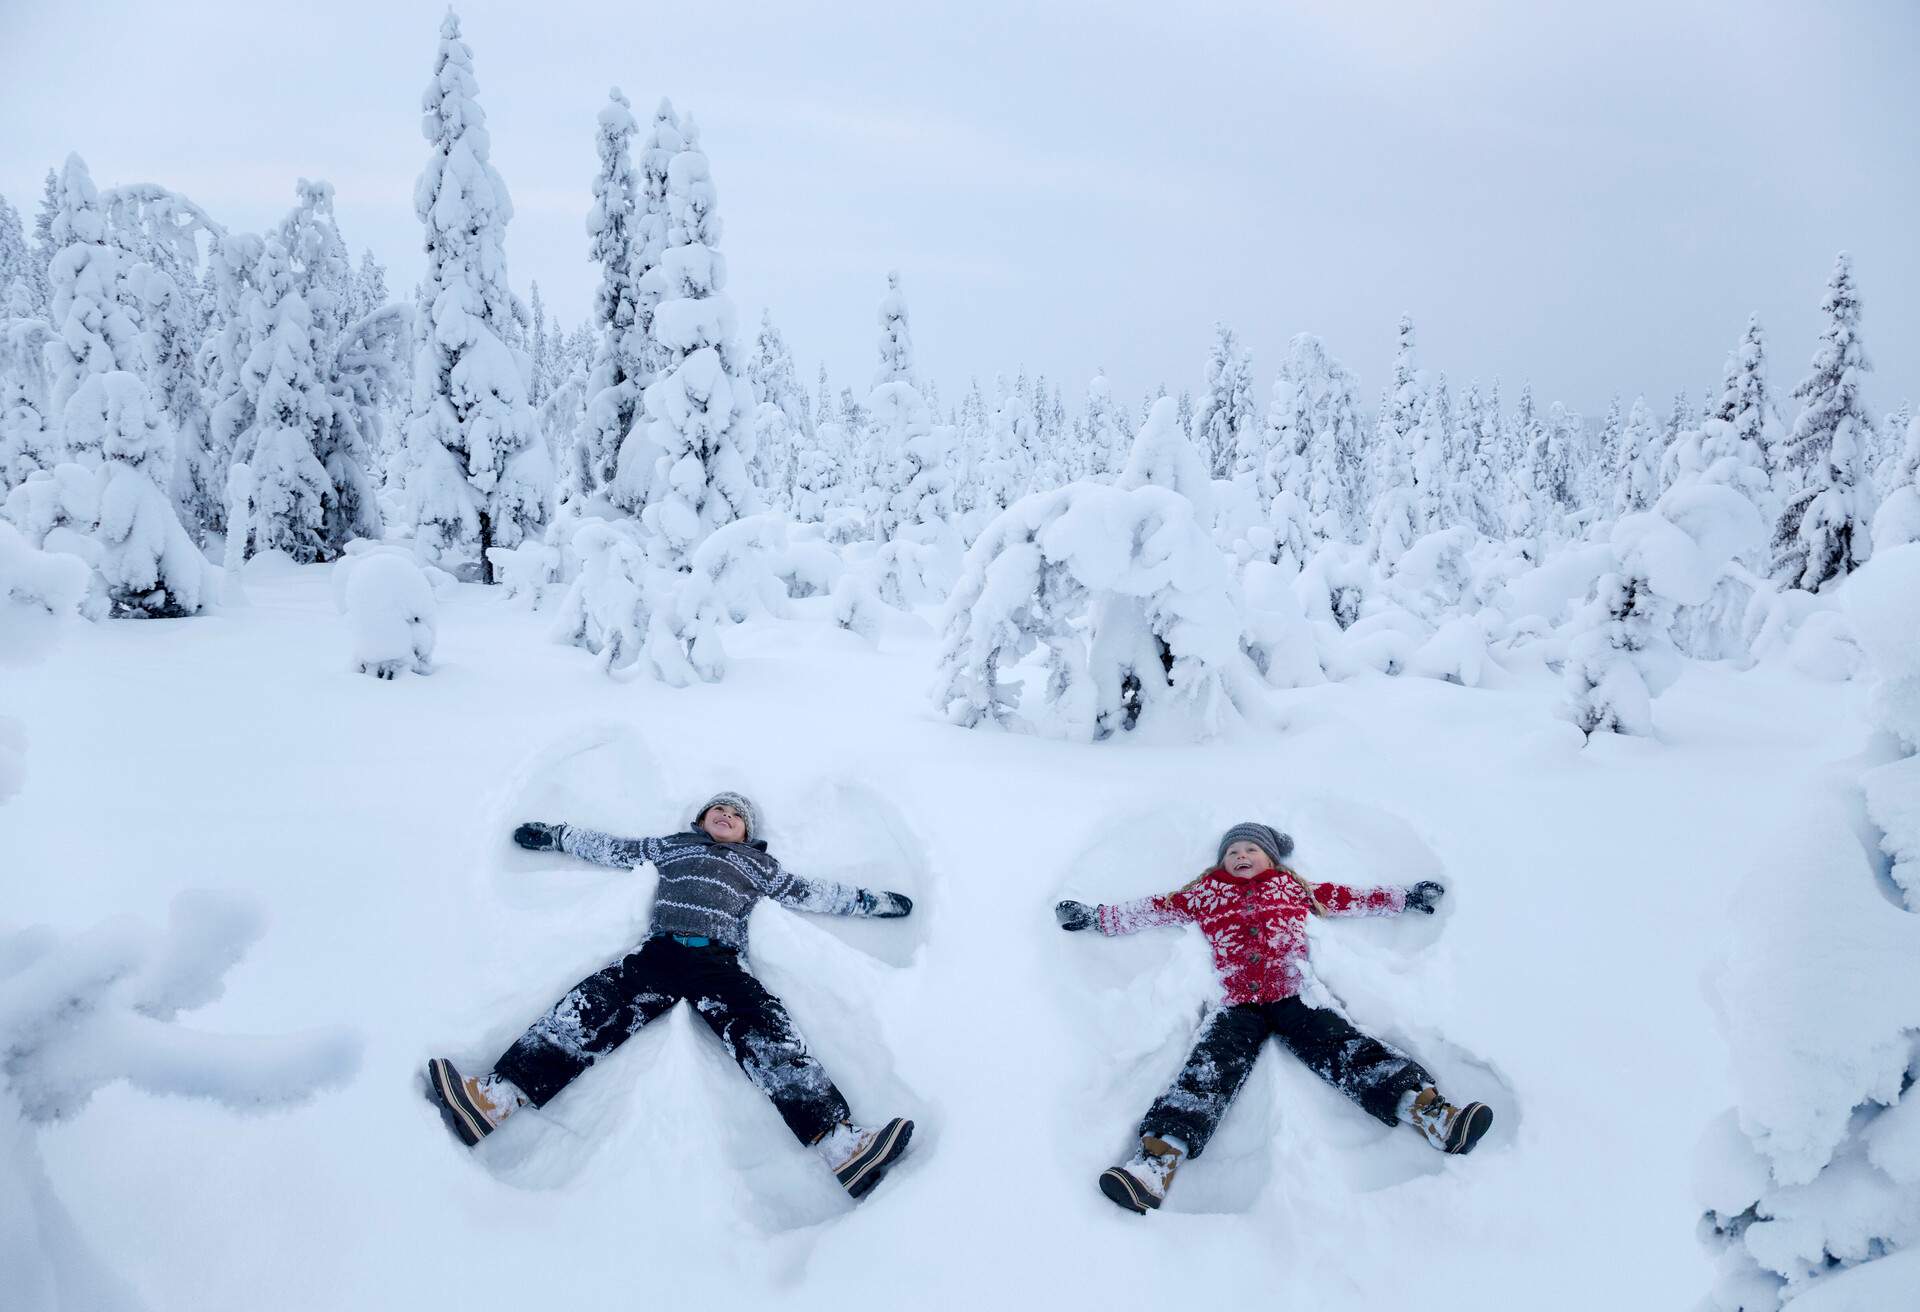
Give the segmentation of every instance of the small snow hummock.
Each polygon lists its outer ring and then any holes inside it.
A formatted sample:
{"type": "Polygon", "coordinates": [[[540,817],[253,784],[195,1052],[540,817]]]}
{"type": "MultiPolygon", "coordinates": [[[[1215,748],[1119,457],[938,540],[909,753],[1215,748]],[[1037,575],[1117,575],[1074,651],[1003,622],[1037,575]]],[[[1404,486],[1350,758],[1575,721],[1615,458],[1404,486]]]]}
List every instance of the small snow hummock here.
{"type": "Polygon", "coordinates": [[[432,589],[422,568],[402,554],[387,550],[348,555],[334,567],[347,573],[340,591],[341,608],[348,618],[353,644],[351,666],[356,671],[389,681],[408,668],[420,675],[430,674],[436,631],[436,605],[432,589]]]}
{"type": "Polygon", "coordinates": [[[343,1030],[285,1037],[240,1037],[196,1032],[175,1024],[178,1013],[204,1006],[222,994],[222,978],[260,933],[264,919],[251,904],[211,892],[187,892],[175,898],[165,933],[120,917],[69,935],[40,926],[0,932],[0,1136],[0,1264],[8,1309],[136,1307],[122,1283],[95,1255],[55,1191],[39,1149],[38,1129],[81,1111],[96,1090],[120,1080],[153,1093],[205,1098],[242,1114],[290,1106],[349,1079],[359,1065],[360,1040],[343,1030]]]}

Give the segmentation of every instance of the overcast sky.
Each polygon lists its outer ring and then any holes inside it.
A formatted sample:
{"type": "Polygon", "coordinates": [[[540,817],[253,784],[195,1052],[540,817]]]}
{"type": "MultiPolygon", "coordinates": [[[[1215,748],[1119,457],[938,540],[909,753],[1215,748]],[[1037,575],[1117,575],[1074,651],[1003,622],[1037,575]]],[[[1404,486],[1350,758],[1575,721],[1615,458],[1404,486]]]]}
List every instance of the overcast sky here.
{"type": "MultiPolygon", "coordinates": [[[[1360,375],[1370,405],[1388,368],[1397,315],[1414,315],[1426,366],[1518,386],[1590,411],[1643,390],[1662,412],[1675,392],[1713,385],[1751,310],[1762,314],[1781,391],[1803,374],[1820,326],[1816,308],[1836,250],[1855,256],[1876,410],[1920,391],[1920,10],[1911,0],[1409,3],[961,4],[619,4],[471,0],[458,6],[515,217],[507,235],[510,268],[571,322],[585,315],[594,278],[582,225],[594,169],[593,118],[616,83],[644,116],[661,94],[698,119],[719,193],[726,253],[745,331],[771,306],[808,384],[824,359],[838,384],[868,385],[875,363],[875,311],[889,267],[902,271],[921,365],[952,403],[969,378],[1026,367],[1080,389],[1099,365],[1131,405],[1154,383],[1198,387],[1214,321],[1233,324],[1253,349],[1261,404],[1287,337],[1311,330],[1360,375]]],[[[77,149],[101,186],[151,180],[185,192],[232,228],[264,228],[291,205],[297,177],[330,179],[348,243],[375,249],[399,291],[420,269],[411,189],[425,154],[417,119],[443,6],[433,2],[0,4],[0,190],[31,220],[47,167],[77,149]]]]}

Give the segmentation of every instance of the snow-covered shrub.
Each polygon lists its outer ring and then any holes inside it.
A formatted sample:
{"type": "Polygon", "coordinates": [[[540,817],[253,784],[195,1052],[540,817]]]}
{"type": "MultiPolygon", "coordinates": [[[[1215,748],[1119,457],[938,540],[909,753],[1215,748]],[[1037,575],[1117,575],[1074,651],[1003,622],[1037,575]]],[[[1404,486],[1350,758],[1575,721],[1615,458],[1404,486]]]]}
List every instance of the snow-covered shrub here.
{"type": "MultiPolygon", "coordinates": [[[[1199,739],[1219,732],[1234,712],[1255,717],[1263,712],[1257,671],[1242,648],[1246,625],[1234,580],[1187,498],[1163,486],[1117,487],[1078,484],[1022,498],[993,521],[970,550],[943,619],[944,640],[933,702],[951,723],[970,727],[986,722],[1017,730],[1092,740],[1146,723],[1199,739]],[[1042,659],[1040,695],[1026,700],[1015,668],[1036,654],[1042,659]]],[[[1149,423],[1171,416],[1170,403],[1162,402],[1149,423]]]]}
{"type": "Polygon", "coordinates": [[[1882,834],[1881,847],[1891,863],[1890,876],[1903,891],[1909,910],[1920,911],[1920,542],[1882,551],[1851,580],[1844,597],[1852,632],[1876,673],[1873,716],[1880,729],[1891,736],[1904,757],[1869,771],[1862,779],[1869,815],[1882,834]]]}
{"type": "Polygon", "coordinates": [[[1823,1308],[1893,1309],[1911,1301],[1908,1281],[1906,1302],[1875,1296],[1877,1264],[1911,1262],[1920,1240],[1920,917],[1893,905],[1876,889],[1873,865],[1843,810],[1793,817],[1732,906],[1724,940],[1735,946],[1712,980],[1712,996],[1731,1050],[1738,1105],[1714,1123],[1703,1142],[1697,1173],[1704,1218],[1701,1235],[1719,1254],[1711,1305],[1726,1312],[1772,1312],[1803,1297],[1823,1308]]]}
{"type": "Polygon", "coordinates": [[[135,1304],[127,1288],[94,1254],[54,1190],[36,1141],[40,1127],[79,1113],[97,1089],[121,1080],[152,1093],[204,1098],[244,1114],[291,1106],[350,1079],[358,1065],[360,1042],[346,1032],[330,1031],[282,1038],[212,1035],[183,1028],[175,1020],[221,995],[221,980],[263,928],[259,914],[246,903],[202,891],[175,899],[168,928],[161,932],[122,918],[70,935],[46,928],[0,929],[0,1150],[0,1278],[9,1312],[128,1308],[135,1304]]]}
{"type": "Polygon", "coordinates": [[[388,550],[346,556],[334,567],[340,584],[341,608],[348,620],[352,639],[352,669],[389,681],[405,670],[429,675],[438,622],[434,593],[422,569],[403,554],[388,550]]]}
{"type": "Polygon", "coordinates": [[[1662,497],[1654,510],[1622,517],[1613,527],[1611,540],[1616,566],[1597,581],[1591,602],[1576,618],[1564,674],[1567,696],[1565,714],[1587,735],[1600,731],[1650,735],[1652,730],[1650,701],[1678,675],[1677,655],[1669,637],[1675,606],[1703,604],[1733,559],[1757,545],[1764,527],[1754,505],[1732,486],[1695,480],[1677,485],[1662,497]]]}
{"type": "Polygon", "coordinates": [[[1904,448],[1892,466],[1883,500],[1872,522],[1872,541],[1878,551],[1920,541],[1920,416],[1916,416],[1907,426],[1904,448]]]}

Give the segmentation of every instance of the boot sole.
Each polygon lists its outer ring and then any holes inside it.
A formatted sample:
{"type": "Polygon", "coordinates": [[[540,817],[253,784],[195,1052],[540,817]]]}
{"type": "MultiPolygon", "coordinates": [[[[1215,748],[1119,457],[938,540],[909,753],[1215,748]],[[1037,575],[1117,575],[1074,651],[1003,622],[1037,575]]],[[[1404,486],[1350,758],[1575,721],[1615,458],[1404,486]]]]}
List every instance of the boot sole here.
{"type": "Polygon", "coordinates": [[[473,1148],[492,1131],[486,1119],[465,1095],[462,1077],[447,1059],[435,1058],[429,1061],[426,1068],[428,1101],[434,1105],[452,1133],[467,1147],[473,1148]]]}
{"type": "Polygon", "coordinates": [[[1449,1154],[1462,1155],[1470,1152],[1491,1127],[1494,1119],[1491,1110],[1485,1103],[1470,1103],[1461,1110],[1444,1151],[1449,1154]]]}
{"type": "Polygon", "coordinates": [[[869,1146],[836,1170],[836,1177],[852,1198],[863,1198],[884,1176],[890,1165],[904,1153],[912,1136],[914,1125],[913,1121],[897,1118],[884,1125],[869,1146]]]}
{"type": "Polygon", "coordinates": [[[1129,1173],[1117,1167],[1105,1170],[1099,1178],[1099,1188],[1108,1199],[1124,1209],[1142,1215],[1160,1206],[1160,1200],[1140,1186],[1129,1173]]]}

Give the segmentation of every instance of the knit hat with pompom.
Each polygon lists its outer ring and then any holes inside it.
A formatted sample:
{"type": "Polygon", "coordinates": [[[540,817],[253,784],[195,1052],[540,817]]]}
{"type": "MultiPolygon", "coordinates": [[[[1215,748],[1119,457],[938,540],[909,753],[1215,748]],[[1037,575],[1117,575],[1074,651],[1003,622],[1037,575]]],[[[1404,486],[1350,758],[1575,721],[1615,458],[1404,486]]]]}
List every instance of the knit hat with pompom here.
{"type": "Polygon", "coordinates": [[[761,820],[758,810],[748,798],[736,792],[722,791],[712,796],[698,807],[694,820],[695,827],[699,826],[708,811],[718,805],[727,805],[740,814],[746,825],[745,839],[750,842],[760,834],[761,820]]]}
{"type": "Polygon", "coordinates": [[[1293,851],[1293,841],[1290,835],[1263,824],[1252,822],[1242,822],[1228,829],[1220,840],[1215,865],[1223,863],[1228,848],[1237,842],[1251,842],[1261,848],[1277,866],[1293,851]]]}

